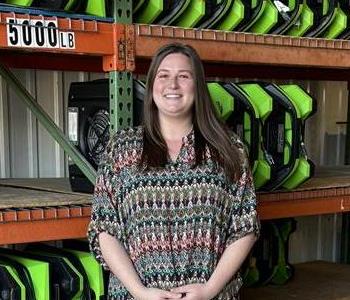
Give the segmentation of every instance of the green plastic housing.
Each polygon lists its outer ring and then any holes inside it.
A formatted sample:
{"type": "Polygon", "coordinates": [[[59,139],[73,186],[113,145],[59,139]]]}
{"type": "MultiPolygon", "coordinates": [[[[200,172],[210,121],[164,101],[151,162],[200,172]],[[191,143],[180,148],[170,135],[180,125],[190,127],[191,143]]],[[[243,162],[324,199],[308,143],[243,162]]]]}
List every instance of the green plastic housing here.
{"type": "Polygon", "coordinates": [[[277,24],[278,20],[278,15],[279,13],[275,5],[269,0],[267,0],[264,8],[261,15],[260,16],[250,28],[249,31],[251,32],[265,34],[269,32],[271,28],[272,28],[277,24]]]}
{"type": "Polygon", "coordinates": [[[230,31],[234,30],[234,29],[244,18],[244,5],[241,0],[234,0],[232,4],[226,16],[226,17],[219,21],[217,25],[216,24],[216,29],[230,31]]]}
{"type": "Polygon", "coordinates": [[[24,285],[18,277],[16,270],[15,270],[10,266],[4,263],[0,263],[1,266],[5,267],[8,272],[11,276],[16,282],[20,288],[21,292],[21,298],[15,300],[26,300],[25,297],[26,296],[25,292],[26,290],[24,285]]]}
{"type": "Polygon", "coordinates": [[[27,269],[32,279],[36,300],[50,300],[50,296],[49,273],[49,263],[38,260],[31,259],[9,254],[1,253],[1,256],[7,257],[12,259],[25,266],[27,269]]]}
{"type": "Polygon", "coordinates": [[[344,12],[340,7],[336,7],[338,8],[335,8],[335,16],[331,23],[324,34],[323,35],[324,38],[332,39],[336,39],[347,27],[348,19],[347,15],[344,12]]]}
{"type": "Polygon", "coordinates": [[[178,18],[174,25],[177,26],[187,28],[191,28],[195,27],[200,20],[205,14],[205,1],[201,0],[192,0],[186,8],[184,12],[178,18]]]}
{"type": "Polygon", "coordinates": [[[105,295],[104,283],[102,266],[98,263],[96,259],[88,252],[71,249],[67,248],[62,249],[64,250],[71,253],[77,257],[81,263],[87,275],[90,287],[94,292],[97,298],[98,299],[99,299],[105,295]]]}
{"type": "MultiPolygon", "coordinates": [[[[251,83],[237,85],[248,95],[248,99],[254,108],[255,111],[259,113],[258,117],[264,122],[272,110],[272,97],[265,92],[260,86],[259,84],[251,83]]],[[[254,182],[255,186],[257,189],[263,186],[271,177],[271,168],[269,164],[266,160],[263,151],[259,146],[259,151],[258,160],[255,161],[252,167],[254,182]]],[[[260,127],[259,138],[259,145],[261,145],[261,129],[260,127]]]]}
{"type": "Polygon", "coordinates": [[[135,23],[151,24],[159,15],[163,10],[163,0],[149,0],[141,7],[135,17],[135,23]]]}
{"type": "Polygon", "coordinates": [[[294,36],[299,37],[303,36],[305,32],[306,32],[313,26],[314,20],[314,14],[313,12],[306,3],[306,1],[304,0],[304,4],[302,6],[302,11],[297,21],[286,33],[286,35],[294,36]]]}
{"type": "Polygon", "coordinates": [[[232,113],[234,109],[234,100],[233,96],[224,89],[219,83],[215,82],[209,82],[211,83],[207,83],[208,90],[217,113],[218,117],[223,120],[227,120],[228,118],[232,113]]]}
{"type": "MultiPolygon", "coordinates": [[[[296,85],[290,84],[292,85],[281,85],[279,86],[288,97],[293,104],[296,110],[298,118],[304,120],[308,118],[313,111],[313,100],[311,96],[306,93],[303,89],[296,85]]],[[[292,170],[282,185],[285,189],[291,189],[295,188],[311,176],[311,166],[309,161],[304,157],[300,156],[296,161],[292,170]]],[[[289,137],[287,135],[287,139],[290,143],[289,137]]]]}

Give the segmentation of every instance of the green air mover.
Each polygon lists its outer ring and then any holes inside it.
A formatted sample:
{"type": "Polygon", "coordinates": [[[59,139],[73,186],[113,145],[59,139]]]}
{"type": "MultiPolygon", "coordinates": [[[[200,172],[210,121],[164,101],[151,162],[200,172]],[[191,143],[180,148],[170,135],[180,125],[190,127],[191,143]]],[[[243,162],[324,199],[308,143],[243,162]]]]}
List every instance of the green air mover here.
{"type": "Polygon", "coordinates": [[[244,16],[245,10],[243,2],[240,0],[234,0],[231,5],[231,6],[225,16],[215,25],[215,29],[222,30],[231,31],[235,29],[241,22],[243,19],[244,21],[244,16]]]}
{"type": "Polygon", "coordinates": [[[303,10],[303,0],[282,0],[278,1],[274,1],[274,3],[277,8],[279,12],[278,19],[278,23],[271,29],[269,33],[272,34],[283,34],[290,28],[295,24],[300,17],[303,10]]]}
{"type": "Polygon", "coordinates": [[[338,37],[347,27],[348,21],[348,17],[346,13],[345,13],[346,11],[349,15],[349,6],[347,3],[347,7],[343,7],[340,2],[339,0],[336,5],[335,12],[335,16],[334,18],[326,30],[321,36],[324,38],[330,39],[334,39],[338,37]]]}
{"type": "Polygon", "coordinates": [[[261,225],[261,235],[252,250],[250,260],[254,263],[253,268],[248,269],[245,275],[250,285],[263,285],[271,283],[280,285],[285,283],[294,275],[294,270],[288,262],[288,246],[290,234],[296,229],[296,223],[294,219],[280,219],[282,220],[264,221],[261,225]]]}
{"type": "Polygon", "coordinates": [[[87,0],[85,11],[86,14],[92,15],[100,17],[106,17],[108,13],[108,7],[105,6],[108,4],[108,1],[102,0],[87,0]]]}
{"type": "Polygon", "coordinates": [[[259,17],[263,11],[265,4],[264,0],[242,0],[242,1],[244,8],[244,18],[235,29],[237,31],[246,31],[246,29],[250,27],[252,23],[254,23],[259,17]]]}
{"type": "Polygon", "coordinates": [[[250,103],[248,95],[237,85],[233,83],[221,83],[222,86],[233,96],[234,100],[234,110],[226,121],[226,124],[237,134],[247,147],[249,151],[249,155],[250,165],[254,166],[254,164],[258,161],[259,149],[259,132],[260,124],[259,115],[258,111],[255,111],[254,106],[250,103]]]}
{"type": "Polygon", "coordinates": [[[255,19],[251,20],[251,21],[244,29],[244,31],[247,31],[255,33],[260,33],[262,34],[267,33],[277,24],[278,20],[278,11],[276,7],[273,3],[272,0],[263,0],[263,4],[259,13],[259,15],[257,15],[255,19]]]}
{"type": "MultiPolygon", "coordinates": [[[[303,138],[302,137],[302,133],[303,123],[299,111],[298,104],[301,102],[296,103],[290,99],[284,92],[283,90],[276,85],[271,83],[259,82],[260,86],[273,98],[273,110],[264,124],[263,131],[263,142],[266,149],[272,156],[274,163],[272,167],[272,175],[270,181],[263,188],[267,190],[272,190],[281,186],[298,169],[299,160],[303,155],[301,147],[303,138]]],[[[312,107],[312,103],[305,106],[312,107]]]]}
{"type": "Polygon", "coordinates": [[[271,276],[268,280],[269,283],[279,285],[283,285],[293,277],[294,273],[294,269],[288,261],[288,246],[290,234],[295,231],[296,227],[296,220],[289,218],[291,219],[284,219],[271,221],[270,225],[272,226],[274,237],[277,238],[277,245],[275,245],[274,249],[278,249],[278,254],[276,263],[274,265],[271,276]]]}
{"type": "Polygon", "coordinates": [[[95,295],[97,295],[97,299],[103,298],[104,293],[105,295],[105,290],[107,290],[108,276],[108,272],[104,272],[101,265],[99,263],[93,256],[90,252],[88,243],[84,241],[78,240],[64,240],[63,243],[64,250],[71,253],[77,257],[83,266],[88,277],[91,289],[95,292],[95,295]]]}
{"type": "Polygon", "coordinates": [[[171,25],[175,23],[178,18],[182,15],[188,6],[190,4],[191,0],[184,0],[172,1],[168,0],[163,2],[163,11],[157,18],[154,22],[154,23],[162,25],[171,25]]]}
{"type": "Polygon", "coordinates": [[[45,253],[45,255],[53,255],[61,257],[68,261],[72,268],[76,270],[82,278],[82,284],[83,282],[82,290],[82,294],[81,299],[98,299],[94,293],[90,288],[88,278],[83,266],[77,257],[69,252],[68,252],[63,249],[51,246],[44,244],[29,244],[26,249],[26,251],[40,253],[45,253]]]}
{"type": "Polygon", "coordinates": [[[210,6],[208,5],[209,1],[197,0],[191,0],[189,4],[185,10],[179,17],[175,22],[173,25],[186,28],[191,28],[196,27],[198,23],[204,16],[210,12],[210,6]]]}
{"type": "Polygon", "coordinates": [[[221,120],[225,121],[232,113],[234,109],[234,99],[229,92],[228,92],[222,87],[220,83],[216,82],[211,82],[207,83],[208,90],[215,108],[216,110],[217,115],[221,120]]]}
{"type": "Polygon", "coordinates": [[[220,20],[225,17],[229,10],[233,1],[234,0],[217,0],[216,3],[215,7],[211,14],[211,15],[206,14],[206,17],[201,19],[198,27],[201,28],[215,28],[215,27],[220,20]]]}
{"type": "Polygon", "coordinates": [[[163,0],[146,0],[136,13],[134,15],[134,21],[137,23],[149,24],[153,23],[163,10],[163,0]]]}
{"type": "Polygon", "coordinates": [[[267,94],[257,83],[239,83],[238,85],[244,92],[248,96],[248,100],[254,108],[254,111],[258,113],[257,117],[260,121],[260,125],[258,139],[259,149],[258,154],[258,158],[252,167],[253,174],[254,180],[254,184],[257,189],[260,188],[270,180],[271,174],[271,163],[270,156],[267,152],[262,141],[262,128],[265,121],[271,113],[272,109],[272,97],[267,94]]]}
{"type": "Polygon", "coordinates": [[[27,250],[25,253],[26,257],[35,259],[39,259],[48,262],[52,268],[51,278],[52,286],[51,295],[51,299],[67,299],[78,300],[82,298],[83,284],[83,277],[68,259],[64,257],[43,251],[27,250]]]}
{"type": "Polygon", "coordinates": [[[284,34],[292,36],[302,37],[313,25],[314,23],[314,13],[310,7],[309,8],[308,2],[307,0],[303,0],[302,3],[302,8],[301,12],[299,16],[292,25],[284,34]]]}
{"type": "Polygon", "coordinates": [[[314,15],[314,24],[303,36],[310,37],[321,37],[333,21],[336,15],[336,9],[335,11],[336,5],[335,6],[336,0],[323,0],[322,2],[318,1],[311,0],[307,2],[309,6],[313,11],[314,15]]]}
{"type": "Polygon", "coordinates": [[[52,10],[59,10],[74,11],[77,6],[79,6],[80,2],[83,2],[80,0],[43,0],[45,1],[39,0],[34,0],[31,5],[31,7],[37,7],[44,8],[52,10]]]}
{"type": "Polygon", "coordinates": [[[9,4],[13,5],[24,6],[26,7],[31,5],[33,1],[34,0],[6,0],[6,3],[9,4]]]}
{"type": "Polygon", "coordinates": [[[74,255],[78,258],[82,265],[87,275],[90,287],[96,295],[96,299],[102,299],[105,295],[105,281],[103,272],[102,267],[91,254],[90,252],[87,252],[76,250],[65,248],[64,250],[74,255]]]}
{"type": "Polygon", "coordinates": [[[305,147],[303,142],[304,136],[305,120],[316,112],[316,101],[299,86],[290,84],[291,85],[279,85],[280,88],[294,105],[296,109],[298,118],[301,119],[300,135],[299,156],[296,161],[296,164],[293,172],[292,173],[283,184],[283,188],[284,187],[288,189],[293,189],[312,176],[314,172],[314,165],[307,157],[305,147]]]}
{"type": "MultiPolygon", "coordinates": [[[[350,4],[348,0],[339,0],[338,2],[340,6],[340,8],[346,15],[347,19],[346,24],[349,25],[350,23],[350,4]]],[[[337,37],[339,39],[350,39],[350,28],[348,25],[347,28],[340,33],[337,37]]]]}
{"type": "Polygon", "coordinates": [[[16,283],[20,288],[20,292],[19,297],[15,300],[19,299],[22,300],[31,299],[35,299],[35,295],[34,290],[33,283],[27,269],[21,264],[9,258],[0,256],[0,265],[6,268],[11,276],[15,281],[16,283]]]}
{"type": "Polygon", "coordinates": [[[8,249],[0,248],[0,255],[11,259],[16,261],[26,267],[30,276],[32,280],[35,294],[35,299],[40,300],[54,300],[58,299],[55,296],[56,288],[52,280],[52,276],[54,275],[51,263],[47,259],[35,257],[26,253],[18,251],[12,249],[8,249]]]}
{"type": "Polygon", "coordinates": [[[260,275],[260,273],[256,265],[256,258],[251,255],[253,254],[249,254],[248,258],[247,258],[242,267],[243,271],[242,275],[243,279],[244,287],[248,287],[256,285],[259,281],[260,275]]]}
{"type": "Polygon", "coordinates": [[[0,263],[0,299],[9,300],[25,300],[25,287],[16,274],[16,271],[9,265],[1,264],[1,261],[0,263]]]}

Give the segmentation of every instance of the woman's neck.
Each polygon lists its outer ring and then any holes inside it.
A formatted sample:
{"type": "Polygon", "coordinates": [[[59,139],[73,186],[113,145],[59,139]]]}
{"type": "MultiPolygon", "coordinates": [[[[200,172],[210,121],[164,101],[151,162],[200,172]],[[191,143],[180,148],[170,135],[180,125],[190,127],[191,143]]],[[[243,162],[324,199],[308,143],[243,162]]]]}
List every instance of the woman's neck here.
{"type": "Polygon", "coordinates": [[[185,136],[191,131],[193,126],[192,121],[191,119],[182,120],[174,119],[168,120],[170,119],[160,119],[159,121],[160,125],[160,129],[163,137],[166,141],[176,141],[180,140],[185,136]]]}

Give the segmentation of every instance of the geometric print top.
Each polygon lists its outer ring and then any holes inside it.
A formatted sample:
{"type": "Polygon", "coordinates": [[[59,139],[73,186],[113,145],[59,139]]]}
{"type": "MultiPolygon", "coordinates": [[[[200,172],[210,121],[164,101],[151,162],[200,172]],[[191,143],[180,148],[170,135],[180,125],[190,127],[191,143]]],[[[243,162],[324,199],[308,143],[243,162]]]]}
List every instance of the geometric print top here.
{"type": "MultiPolygon", "coordinates": [[[[256,198],[247,159],[245,155],[245,166],[238,182],[231,182],[225,175],[224,170],[211,160],[210,153],[207,148],[206,157],[201,165],[194,166],[194,130],[182,139],[182,146],[176,161],[169,161],[165,167],[141,170],[138,164],[142,155],[143,128],[139,126],[118,131],[109,142],[99,169],[93,197],[91,219],[88,230],[88,237],[91,251],[104,268],[109,270],[102,256],[98,239],[99,233],[106,232],[115,237],[122,243],[143,283],[147,287],[153,287],[165,290],[191,283],[204,283],[209,279],[226,247],[235,241],[250,233],[258,235],[260,226],[256,210],[256,198]]],[[[115,275],[110,274],[108,293],[108,299],[128,300],[133,298],[115,275]]],[[[242,284],[242,280],[238,272],[228,283],[215,299],[226,300],[238,299],[238,292],[242,284]]],[[[234,134],[231,141],[244,153],[243,145],[234,134]]]]}

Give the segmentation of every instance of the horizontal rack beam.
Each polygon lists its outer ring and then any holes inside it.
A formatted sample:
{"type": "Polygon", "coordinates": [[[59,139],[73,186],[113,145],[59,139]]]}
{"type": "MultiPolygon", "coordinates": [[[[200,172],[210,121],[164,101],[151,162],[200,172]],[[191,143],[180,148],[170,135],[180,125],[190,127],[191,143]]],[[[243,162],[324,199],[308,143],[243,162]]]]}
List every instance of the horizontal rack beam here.
{"type": "Polygon", "coordinates": [[[9,244],[56,240],[82,238],[86,237],[87,227],[90,220],[91,208],[88,204],[83,206],[71,206],[34,208],[26,209],[8,209],[0,211],[0,245],[9,244]]]}
{"type": "Polygon", "coordinates": [[[346,186],[347,187],[337,187],[321,189],[297,190],[288,192],[272,192],[260,193],[258,194],[259,212],[261,219],[273,219],[291,217],[305,216],[323,214],[350,212],[350,187],[346,186]]]}
{"type": "Polygon", "coordinates": [[[277,35],[267,35],[238,32],[231,32],[203,29],[188,29],[168,26],[135,24],[135,47],[136,57],[145,58],[152,58],[157,49],[162,45],[172,42],[179,42],[188,44],[195,47],[204,62],[225,62],[233,64],[255,64],[280,66],[338,68],[350,68],[350,41],[313,38],[305,38],[277,35]]]}
{"type": "MultiPolygon", "coordinates": [[[[91,205],[68,205],[66,206],[44,207],[36,207],[19,209],[12,208],[0,210],[0,244],[8,244],[67,239],[82,238],[86,237],[87,227],[90,220],[91,209],[91,205]]],[[[340,213],[350,211],[350,186],[319,189],[270,192],[258,192],[258,209],[260,218],[264,220],[334,213],[340,213]]]]}

